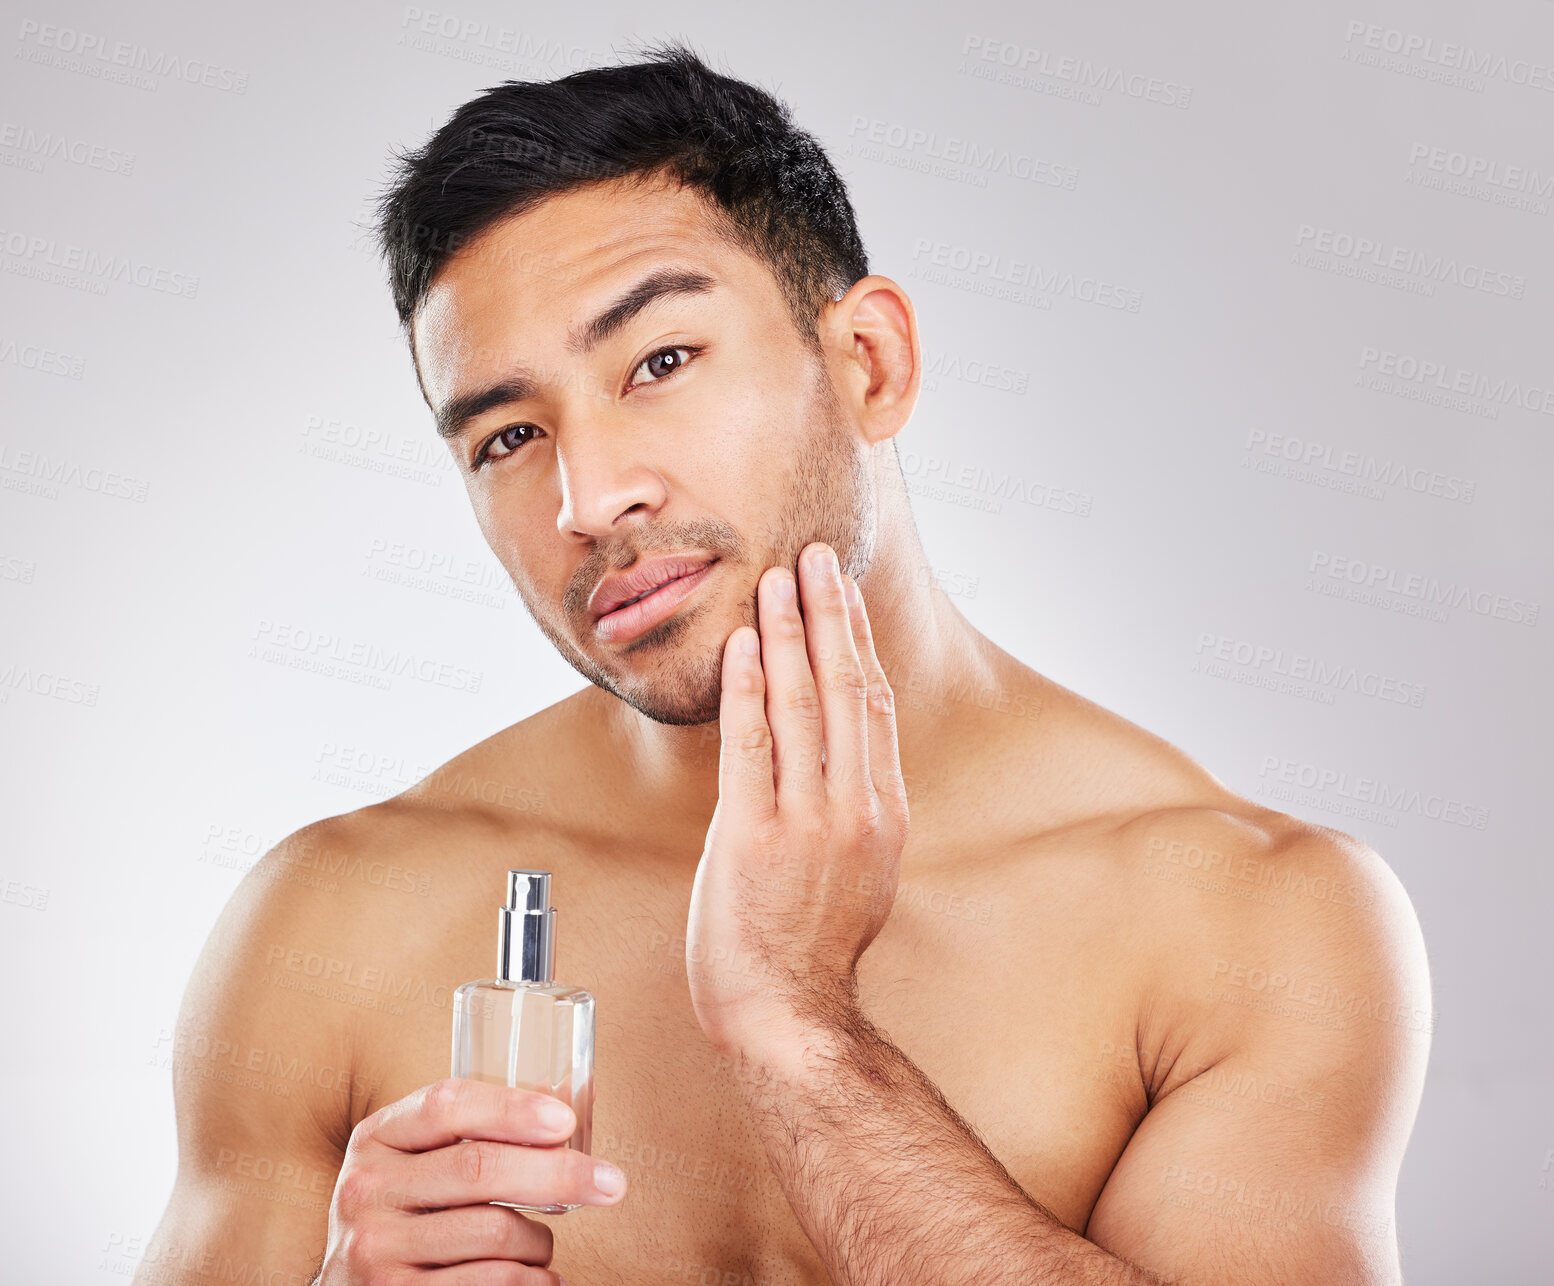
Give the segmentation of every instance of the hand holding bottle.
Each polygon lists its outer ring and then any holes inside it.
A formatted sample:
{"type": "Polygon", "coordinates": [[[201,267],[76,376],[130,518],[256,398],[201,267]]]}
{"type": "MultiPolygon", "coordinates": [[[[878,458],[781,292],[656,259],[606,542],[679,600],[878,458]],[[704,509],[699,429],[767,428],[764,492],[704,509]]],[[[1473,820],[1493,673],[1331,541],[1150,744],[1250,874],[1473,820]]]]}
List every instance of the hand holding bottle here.
{"type": "Polygon", "coordinates": [[[353,1131],[334,1190],[324,1265],[315,1286],[350,1286],[386,1280],[414,1280],[422,1270],[453,1286],[489,1282],[562,1282],[553,1272],[492,1276],[493,1261],[546,1268],[553,1255],[551,1228],[492,1201],[537,1206],[615,1205],[624,1191],[625,1179],[616,1168],[563,1145],[573,1134],[577,1121],[569,1105],[549,1095],[451,1076],[430,1084],[364,1118],[353,1131]],[[469,1276],[437,1270],[451,1265],[470,1265],[469,1276]]]}

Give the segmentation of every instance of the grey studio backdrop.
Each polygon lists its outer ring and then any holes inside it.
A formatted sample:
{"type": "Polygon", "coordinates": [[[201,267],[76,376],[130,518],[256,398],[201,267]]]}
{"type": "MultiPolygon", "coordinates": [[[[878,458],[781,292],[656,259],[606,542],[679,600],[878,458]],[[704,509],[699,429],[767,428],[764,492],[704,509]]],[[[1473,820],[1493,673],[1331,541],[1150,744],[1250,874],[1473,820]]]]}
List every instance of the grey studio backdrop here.
{"type": "Polygon", "coordinates": [[[1432,959],[1437,1025],[1426,1092],[1399,1186],[1399,1227],[1410,1284],[1545,1282],[1554,1249],[1547,803],[1554,400],[1554,4],[1066,5],[841,6],[593,5],[585,12],[458,0],[458,9],[296,1],[221,13],[202,3],[6,5],[0,98],[1,284],[0,701],[8,794],[0,872],[0,959],[5,964],[6,1278],[36,1284],[126,1280],[160,1217],[173,1179],[172,1032],[183,986],[212,922],[250,864],[294,828],[398,792],[455,753],[582,684],[531,624],[480,535],[417,391],[368,230],[390,147],[417,144],[460,102],[503,78],[549,78],[629,52],[632,40],[683,34],[720,68],[775,89],[830,149],[851,188],[874,270],[899,279],[916,299],[927,365],[921,406],[898,442],[934,577],[974,624],[1033,667],[1177,743],[1250,798],[1364,837],[1397,870],[1417,908],[1432,959]]]}

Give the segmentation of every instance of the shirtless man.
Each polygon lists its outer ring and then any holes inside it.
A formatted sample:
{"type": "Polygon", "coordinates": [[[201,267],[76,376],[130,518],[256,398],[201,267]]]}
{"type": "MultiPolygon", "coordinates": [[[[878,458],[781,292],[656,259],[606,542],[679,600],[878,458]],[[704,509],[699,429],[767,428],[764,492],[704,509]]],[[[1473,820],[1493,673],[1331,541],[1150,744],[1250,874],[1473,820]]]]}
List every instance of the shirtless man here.
{"type": "Polygon", "coordinates": [[[506,1283],[915,1286],[982,1283],[1382,1284],[1400,1281],[1394,1184],[1420,1097],[1432,1022],[1425,951],[1400,882],[1363,843],[1249,803],[1169,744],[1036,673],[976,631],[932,583],[892,444],[918,397],[922,355],[911,301],[894,281],[868,272],[843,188],[819,149],[768,96],[669,48],[640,64],[491,92],[460,111],[404,169],[382,212],[397,299],[425,394],[467,486],[480,527],[543,632],[592,685],[476,745],[398,797],[305,827],[264,857],[230,900],[193,974],[174,1041],[180,1168],[137,1283],[506,1283]],[[551,869],[559,927],[555,976],[597,996],[594,1157],[565,1147],[573,1115],[542,1116],[548,1096],[448,1078],[452,989],[494,972],[495,908],[515,867],[551,869]],[[582,1204],[543,1218],[488,1202],[582,1204]]]}

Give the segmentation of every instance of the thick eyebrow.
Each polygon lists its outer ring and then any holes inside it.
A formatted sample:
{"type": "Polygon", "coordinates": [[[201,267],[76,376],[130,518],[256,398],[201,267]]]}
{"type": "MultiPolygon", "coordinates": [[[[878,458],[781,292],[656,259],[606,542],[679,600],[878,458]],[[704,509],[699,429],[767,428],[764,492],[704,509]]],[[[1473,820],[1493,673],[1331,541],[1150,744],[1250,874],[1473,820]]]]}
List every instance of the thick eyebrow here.
{"type": "MultiPolygon", "coordinates": [[[[588,322],[572,328],[565,343],[568,350],[581,356],[587,354],[656,301],[673,295],[707,293],[717,286],[715,279],[703,272],[682,268],[661,268],[643,277],[588,322]]],[[[536,396],[538,384],[521,368],[484,387],[452,398],[436,414],[437,434],[446,440],[459,436],[469,422],[491,410],[536,396]]]]}

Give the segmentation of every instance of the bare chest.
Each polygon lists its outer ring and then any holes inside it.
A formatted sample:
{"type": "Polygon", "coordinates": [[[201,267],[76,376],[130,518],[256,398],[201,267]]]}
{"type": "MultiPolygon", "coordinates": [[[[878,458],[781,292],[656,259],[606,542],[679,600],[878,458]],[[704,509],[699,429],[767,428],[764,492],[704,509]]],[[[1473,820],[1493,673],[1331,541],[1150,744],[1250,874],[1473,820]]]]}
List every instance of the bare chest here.
{"type": "MultiPolygon", "coordinates": [[[[545,1218],[555,1234],[555,1268],[577,1286],[679,1282],[745,1286],[830,1280],[790,1209],[745,1106],[740,1068],[703,1037],[688,999],[684,935],[690,889],[634,875],[610,881],[558,878],[557,979],[593,991],[597,1004],[593,1152],[626,1171],[630,1187],[620,1205],[545,1218]]],[[[1121,1051],[1131,1052],[1133,1017],[1126,998],[1099,985],[1056,908],[1050,923],[1034,920],[1007,889],[977,878],[905,880],[889,923],[859,964],[859,995],[866,1014],[927,1076],[1025,1190],[1079,1231],[1135,1125],[1121,1051]]],[[[368,1111],[447,1074],[451,1016],[445,1004],[427,1003],[377,1026],[362,1070],[376,1087],[368,1111]]],[[[462,981],[490,975],[495,913],[485,905],[454,916],[446,945],[424,956],[428,997],[444,996],[462,981]]]]}

